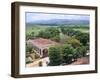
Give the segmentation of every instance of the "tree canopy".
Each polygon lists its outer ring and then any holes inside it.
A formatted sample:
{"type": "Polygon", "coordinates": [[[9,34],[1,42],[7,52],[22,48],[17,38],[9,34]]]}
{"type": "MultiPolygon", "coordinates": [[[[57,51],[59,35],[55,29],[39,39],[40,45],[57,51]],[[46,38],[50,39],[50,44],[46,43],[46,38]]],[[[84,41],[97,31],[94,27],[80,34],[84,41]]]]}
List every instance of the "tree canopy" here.
{"type": "Polygon", "coordinates": [[[50,61],[49,65],[52,66],[56,66],[61,64],[62,63],[61,52],[60,48],[56,46],[52,46],[54,47],[50,47],[49,50],[49,57],[50,61]]]}
{"type": "Polygon", "coordinates": [[[54,27],[49,27],[44,30],[45,31],[40,31],[38,35],[36,36],[40,37],[50,39],[57,41],[61,40],[60,39],[60,35],[59,34],[60,32],[58,28],[54,27]]]}

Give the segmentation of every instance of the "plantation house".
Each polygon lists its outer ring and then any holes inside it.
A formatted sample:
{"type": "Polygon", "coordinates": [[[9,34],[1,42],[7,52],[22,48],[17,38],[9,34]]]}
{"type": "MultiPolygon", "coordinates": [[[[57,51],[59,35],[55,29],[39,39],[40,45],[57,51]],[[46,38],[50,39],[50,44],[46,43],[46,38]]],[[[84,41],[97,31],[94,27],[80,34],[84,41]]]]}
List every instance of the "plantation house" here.
{"type": "Polygon", "coordinates": [[[39,38],[35,39],[31,40],[31,39],[27,41],[27,44],[32,45],[33,48],[35,52],[39,55],[41,56],[39,57],[47,57],[48,55],[48,51],[49,47],[53,46],[58,44],[58,43],[49,39],[39,38]]]}

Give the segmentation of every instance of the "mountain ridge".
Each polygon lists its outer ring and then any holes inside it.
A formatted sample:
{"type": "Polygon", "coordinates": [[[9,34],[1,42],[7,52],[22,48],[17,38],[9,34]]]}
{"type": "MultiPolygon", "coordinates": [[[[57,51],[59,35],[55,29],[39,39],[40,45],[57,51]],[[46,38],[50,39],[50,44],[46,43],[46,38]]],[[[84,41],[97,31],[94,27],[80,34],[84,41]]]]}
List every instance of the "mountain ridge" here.
{"type": "Polygon", "coordinates": [[[72,20],[66,19],[52,19],[50,20],[40,20],[27,23],[26,24],[26,25],[31,24],[35,25],[33,24],[42,25],[84,25],[82,24],[87,25],[89,25],[89,20],[74,20],[70,19],[72,20]]]}

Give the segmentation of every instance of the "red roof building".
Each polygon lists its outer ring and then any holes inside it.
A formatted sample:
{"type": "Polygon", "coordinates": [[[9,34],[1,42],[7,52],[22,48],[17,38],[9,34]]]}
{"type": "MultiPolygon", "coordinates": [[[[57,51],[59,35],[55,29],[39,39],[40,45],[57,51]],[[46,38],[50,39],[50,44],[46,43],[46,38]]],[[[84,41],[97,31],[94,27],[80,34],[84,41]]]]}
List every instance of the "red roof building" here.
{"type": "Polygon", "coordinates": [[[40,38],[36,38],[38,39],[28,40],[27,43],[32,45],[34,50],[37,51],[35,52],[41,56],[39,57],[44,57],[48,56],[48,50],[50,46],[53,46],[58,44],[58,43],[49,39],[40,38]]]}

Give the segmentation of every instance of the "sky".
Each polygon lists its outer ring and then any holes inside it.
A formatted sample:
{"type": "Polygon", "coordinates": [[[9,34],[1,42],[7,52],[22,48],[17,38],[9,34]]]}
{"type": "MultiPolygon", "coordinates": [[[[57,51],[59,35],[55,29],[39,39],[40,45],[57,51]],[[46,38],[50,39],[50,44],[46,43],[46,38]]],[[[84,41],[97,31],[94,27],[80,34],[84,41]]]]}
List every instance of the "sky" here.
{"type": "Polygon", "coordinates": [[[46,20],[59,19],[64,19],[77,20],[89,20],[90,16],[88,15],[83,15],[69,14],[59,14],[45,13],[38,13],[34,12],[36,13],[32,12],[27,12],[26,15],[25,19],[26,17],[26,21],[27,23],[34,22],[42,20],[46,20]]]}

